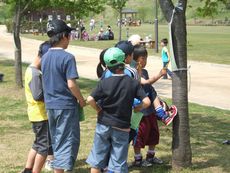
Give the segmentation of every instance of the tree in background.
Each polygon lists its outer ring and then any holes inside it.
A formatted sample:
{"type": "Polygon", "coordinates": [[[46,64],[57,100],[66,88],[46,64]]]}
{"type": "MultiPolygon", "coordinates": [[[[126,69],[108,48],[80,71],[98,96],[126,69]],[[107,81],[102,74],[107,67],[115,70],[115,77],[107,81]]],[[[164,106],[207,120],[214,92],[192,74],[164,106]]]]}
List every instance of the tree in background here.
{"type": "Polygon", "coordinates": [[[20,33],[20,29],[21,19],[23,15],[30,5],[31,5],[32,1],[33,0],[5,0],[4,2],[10,5],[11,9],[14,10],[13,13],[13,35],[15,46],[15,77],[16,85],[21,88],[23,87],[22,73],[21,54],[21,46],[20,33]]]}
{"type": "Polygon", "coordinates": [[[143,22],[145,22],[147,17],[150,10],[148,7],[144,7],[142,6],[138,8],[138,14],[140,18],[143,22]]]}
{"type": "Polygon", "coordinates": [[[73,15],[80,19],[80,18],[84,16],[88,16],[89,12],[93,12],[98,13],[102,11],[104,6],[105,2],[104,0],[3,0],[2,2],[7,4],[10,8],[12,12],[13,24],[13,34],[15,46],[15,77],[16,85],[21,88],[23,87],[22,72],[22,65],[21,48],[20,31],[21,21],[22,17],[26,14],[28,10],[42,10],[46,8],[61,8],[67,12],[71,15],[73,15]]]}
{"type": "Polygon", "coordinates": [[[172,153],[172,166],[174,169],[178,169],[191,166],[192,155],[190,141],[189,117],[188,110],[188,96],[187,73],[187,39],[186,20],[185,11],[186,13],[187,0],[179,0],[176,7],[172,1],[173,0],[160,0],[160,5],[163,13],[167,21],[170,22],[173,13],[175,9],[175,11],[171,29],[172,33],[172,41],[176,66],[177,64],[177,69],[173,71],[172,84],[172,97],[173,103],[177,106],[178,110],[178,114],[174,120],[173,125],[173,130],[172,153]]]}
{"type": "Polygon", "coordinates": [[[119,27],[119,41],[121,41],[121,35],[122,29],[121,31],[122,19],[122,9],[125,7],[126,3],[128,0],[108,0],[108,5],[109,5],[119,13],[119,18],[120,22],[119,27]]]}
{"type": "Polygon", "coordinates": [[[197,15],[203,17],[211,17],[212,19],[212,24],[214,20],[214,16],[220,12],[218,7],[220,6],[218,5],[224,5],[227,10],[230,4],[229,0],[201,0],[199,1],[204,2],[204,6],[202,7],[198,7],[196,11],[197,11],[197,15]]]}

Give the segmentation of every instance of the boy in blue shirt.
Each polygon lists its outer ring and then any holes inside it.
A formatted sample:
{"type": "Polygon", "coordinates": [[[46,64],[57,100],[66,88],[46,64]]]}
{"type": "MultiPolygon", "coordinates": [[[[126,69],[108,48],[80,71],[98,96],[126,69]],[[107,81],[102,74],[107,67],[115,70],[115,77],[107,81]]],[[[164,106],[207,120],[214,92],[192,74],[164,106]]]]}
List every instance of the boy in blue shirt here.
{"type": "Polygon", "coordinates": [[[108,165],[109,172],[124,173],[128,173],[127,159],[128,151],[129,136],[131,115],[132,111],[132,105],[134,98],[142,99],[142,104],[141,104],[135,108],[137,111],[150,105],[150,100],[145,94],[139,82],[135,80],[124,74],[124,70],[125,66],[123,62],[125,57],[124,53],[118,48],[110,48],[105,52],[104,56],[104,60],[106,64],[109,69],[113,74],[111,77],[101,80],[98,84],[96,88],[87,99],[88,103],[97,111],[98,117],[93,146],[90,154],[86,162],[91,165],[91,173],[100,173],[101,169],[105,168],[108,165]],[[97,100],[103,100],[101,107],[97,105],[97,100]]]}
{"type": "Polygon", "coordinates": [[[70,39],[70,35],[72,28],[68,27],[64,21],[60,20],[54,20],[49,23],[47,35],[50,37],[50,41],[53,46],[49,50],[42,58],[41,69],[42,69],[43,85],[45,102],[48,115],[51,138],[54,155],[53,165],[55,173],[62,173],[65,171],[72,171],[74,166],[78,151],[80,143],[80,134],[78,104],[82,107],[86,106],[85,105],[85,101],[76,82],[76,79],[79,78],[76,67],[75,57],[71,54],[65,51],[68,46],[70,39]]]}

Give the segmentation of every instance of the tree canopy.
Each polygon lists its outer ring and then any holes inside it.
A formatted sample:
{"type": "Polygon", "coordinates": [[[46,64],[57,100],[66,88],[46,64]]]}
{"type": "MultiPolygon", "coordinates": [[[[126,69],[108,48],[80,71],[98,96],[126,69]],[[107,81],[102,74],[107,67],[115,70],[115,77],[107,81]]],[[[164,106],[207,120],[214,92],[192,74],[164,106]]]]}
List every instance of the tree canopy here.
{"type": "Polygon", "coordinates": [[[218,10],[219,5],[225,5],[226,9],[230,3],[228,0],[201,0],[199,1],[204,2],[204,6],[202,7],[198,7],[197,10],[197,14],[202,17],[214,17],[215,14],[218,14],[219,11],[218,10]]]}
{"type": "Polygon", "coordinates": [[[25,9],[32,11],[35,10],[41,10],[45,9],[50,8],[62,9],[67,13],[74,16],[79,19],[80,18],[87,16],[92,12],[97,14],[104,10],[105,0],[8,0],[3,0],[4,4],[5,2],[11,10],[12,14],[11,12],[12,16],[16,5],[16,4],[19,1],[20,1],[21,11],[23,14],[25,11],[25,9]]]}

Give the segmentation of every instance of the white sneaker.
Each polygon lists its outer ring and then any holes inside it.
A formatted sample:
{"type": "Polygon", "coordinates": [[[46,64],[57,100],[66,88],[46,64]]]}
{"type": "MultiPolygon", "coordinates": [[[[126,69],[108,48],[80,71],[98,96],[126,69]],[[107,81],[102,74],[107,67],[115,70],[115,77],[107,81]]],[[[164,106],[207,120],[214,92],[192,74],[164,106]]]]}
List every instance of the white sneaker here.
{"type": "Polygon", "coordinates": [[[45,169],[49,171],[53,171],[52,162],[52,160],[46,160],[45,165],[45,169]]]}

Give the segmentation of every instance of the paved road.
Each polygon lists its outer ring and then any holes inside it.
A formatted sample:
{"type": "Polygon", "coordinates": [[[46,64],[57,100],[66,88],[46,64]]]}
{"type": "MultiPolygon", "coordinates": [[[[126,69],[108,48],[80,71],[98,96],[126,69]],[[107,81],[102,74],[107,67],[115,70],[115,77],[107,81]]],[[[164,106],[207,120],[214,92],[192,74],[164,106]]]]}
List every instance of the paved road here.
{"type": "MultiPolygon", "coordinates": [[[[230,110],[230,65],[223,65],[208,63],[203,63],[199,62],[189,61],[187,65],[191,65],[190,73],[191,75],[191,81],[189,82],[189,86],[190,90],[188,94],[190,102],[198,103],[198,104],[211,106],[230,110]]],[[[78,71],[80,76],[92,79],[97,79],[96,74],[96,66],[98,62],[98,58],[101,50],[98,49],[86,48],[78,46],[69,46],[68,51],[75,55],[77,62],[78,71]]],[[[4,58],[14,59],[14,47],[13,38],[11,34],[7,33],[5,26],[0,25],[0,57],[6,57],[4,58]]],[[[22,38],[22,61],[30,63],[37,54],[37,50],[41,41],[34,40],[30,39],[22,38]]],[[[171,80],[164,80],[160,79],[154,86],[157,91],[159,96],[171,98],[171,80]]],[[[159,57],[149,56],[147,68],[150,75],[155,74],[160,70],[161,66],[161,61],[159,57]]]]}

